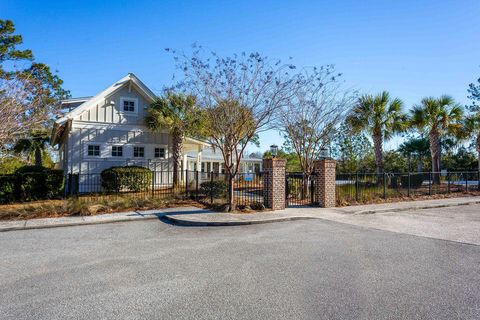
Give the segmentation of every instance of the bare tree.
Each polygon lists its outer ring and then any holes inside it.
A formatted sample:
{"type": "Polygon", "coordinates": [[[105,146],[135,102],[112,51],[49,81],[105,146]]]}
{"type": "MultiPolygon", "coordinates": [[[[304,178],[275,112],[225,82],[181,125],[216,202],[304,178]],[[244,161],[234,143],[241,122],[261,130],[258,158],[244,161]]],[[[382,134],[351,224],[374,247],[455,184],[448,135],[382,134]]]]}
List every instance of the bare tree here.
{"type": "Polygon", "coordinates": [[[277,123],[279,128],[285,135],[287,147],[297,154],[300,160],[300,165],[306,181],[313,172],[313,161],[319,157],[320,150],[327,146],[332,135],[339,126],[343,122],[355,99],[355,93],[350,90],[344,90],[342,81],[338,80],[342,74],[336,73],[332,65],[328,65],[318,68],[312,68],[304,69],[296,76],[294,94],[292,98],[283,108],[277,123]]]}
{"type": "Polygon", "coordinates": [[[28,69],[16,72],[7,77],[0,77],[0,111],[2,125],[0,127],[0,147],[3,152],[17,140],[24,137],[29,136],[32,131],[47,128],[50,121],[58,114],[60,107],[60,99],[68,96],[68,92],[64,91],[61,87],[62,81],[56,76],[51,73],[48,67],[42,64],[34,64],[28,69]]]}
{"type": "Polygon", "coordinates": [[[275,118],[281,108],[286,105],[291,97],[293,80],[289,72],[296,67],[269,59],[257,53],[234,55],[230,57],[221,57],[214,52],[206,53],[201,46],[194,45],[193,52],[190,56],[181,52],[173,51],[177,67],[183,72],[184,78],[178,87],[197,96],[199,105],[204,108],[207,118],[206,135],[214,148],[219,150],[222,154],[229,183],[228,203],[230,210],[234,209],[233,181],[239,170],[240,161],[247,145],[253,141],[259,132],[273,128],[275,118]]]}

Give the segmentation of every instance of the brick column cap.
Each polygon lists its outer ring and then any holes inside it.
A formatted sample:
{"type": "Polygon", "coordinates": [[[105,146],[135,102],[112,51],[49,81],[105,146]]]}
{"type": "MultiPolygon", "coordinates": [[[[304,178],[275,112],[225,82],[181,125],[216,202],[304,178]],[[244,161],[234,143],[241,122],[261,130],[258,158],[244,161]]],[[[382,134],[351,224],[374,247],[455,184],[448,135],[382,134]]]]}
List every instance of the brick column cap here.
{"type": "Polygon", "coordinates": [[[264,158],[263,161],[263,166],[265,170],[265,168],[280,167],[285,167],[286,165],[287,160],[286,159],[276,158],[264,158]]]}

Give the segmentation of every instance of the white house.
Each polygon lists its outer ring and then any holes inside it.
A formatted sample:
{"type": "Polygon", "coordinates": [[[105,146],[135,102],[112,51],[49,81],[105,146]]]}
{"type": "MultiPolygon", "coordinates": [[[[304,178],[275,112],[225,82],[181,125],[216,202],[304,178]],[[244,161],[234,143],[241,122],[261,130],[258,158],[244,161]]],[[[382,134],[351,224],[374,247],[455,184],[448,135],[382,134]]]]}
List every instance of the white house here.
{"type": "MultiPolygon", "coordinates": [[[[53,145],[59,145],[59,166],[67,173],[79,174],[81,180],[83,175],[99,174],[103,170],[112,166],[138,165],[147,167],[156,172],[165,172],[165,176],[157,175],[165,184],[170,182],[171,176],[168,172],[172,170],[171,148],[171,139],[168,128],[158,133],[152,133],[145,126],[143,121],[146,110],[157,96],[133,74],[130,73],[93,97],[78,98],[65,100],[63,104],[69,111],[62,117],[55,121],[52,133],[52,139],[53,145]]],[[[187,137],[183,143],[182,158],[182,170],[194,170],[222,172],[221,157],[211,150],[210,145],[206,142],[187,137]]],[[[241,168],[246,172],[261,171],[261,159],[242,159],[241,168]]]]}

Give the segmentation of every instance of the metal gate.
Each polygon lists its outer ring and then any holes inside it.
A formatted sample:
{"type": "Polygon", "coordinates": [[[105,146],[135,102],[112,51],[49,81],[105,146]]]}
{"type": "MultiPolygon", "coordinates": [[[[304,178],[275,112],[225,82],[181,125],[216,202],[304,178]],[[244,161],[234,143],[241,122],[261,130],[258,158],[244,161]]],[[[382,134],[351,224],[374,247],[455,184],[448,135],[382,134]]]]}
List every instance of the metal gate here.
{"type": "Polygon", "coordinates": [[[315,204],[315,177],[313,174],[308,177],[302,172],[286,172],[286,203],[287,207],[298,206],[307,206],[315,204]]]}

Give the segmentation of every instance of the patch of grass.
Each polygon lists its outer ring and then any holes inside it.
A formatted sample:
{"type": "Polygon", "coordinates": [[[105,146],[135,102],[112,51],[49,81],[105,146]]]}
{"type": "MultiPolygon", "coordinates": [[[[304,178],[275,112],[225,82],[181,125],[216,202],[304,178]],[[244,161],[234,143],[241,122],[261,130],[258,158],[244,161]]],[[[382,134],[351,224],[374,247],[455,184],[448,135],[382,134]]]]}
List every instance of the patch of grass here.
{"type": "Polygon", "coordinates": [[[36,218],[56,217],[61,216],[68,214],[67,204],[67,200],[45,200],[43,201],[35,201],[26,203],[3,205],[0,206],[0,220],[20,220],[36,218]]]}
{"type": "Polygon", "coordinates": [[[360,187],[358,191],[358,200],[356,199],[355,190],[355,185],[336,185],[336,196],[337,206],[345,206],[363,204],[369,204],[408,201],[436,199],[472,196],[476,196],[480,195],[480,191],[472,190],[466,191],[460,188],[454,189],[452,188],[450,193],[447,193],[446,186],[443,190],[440,186],[432,186],[432,193],[430,196],[428,186],[423,186],[419,188],[411,188],[409,197],[408,190],[404,188],[386,188],[385,193],[386,197],[384,197],[384,190],[382,185],[373,185],[366,187],[360,187]]]}

